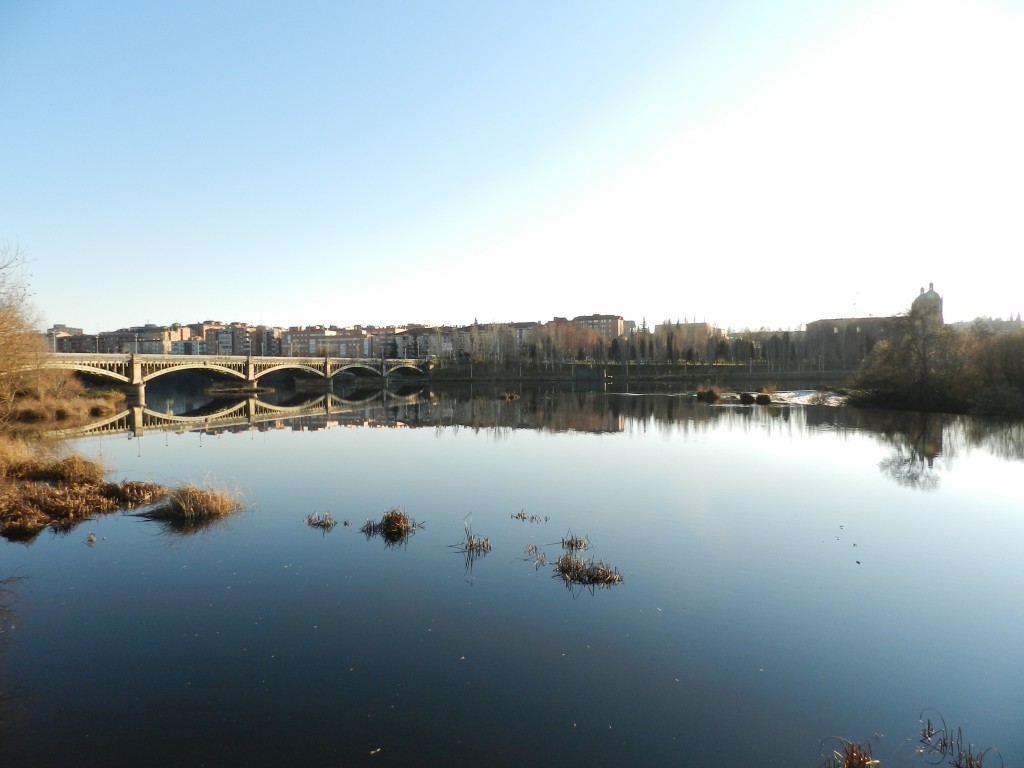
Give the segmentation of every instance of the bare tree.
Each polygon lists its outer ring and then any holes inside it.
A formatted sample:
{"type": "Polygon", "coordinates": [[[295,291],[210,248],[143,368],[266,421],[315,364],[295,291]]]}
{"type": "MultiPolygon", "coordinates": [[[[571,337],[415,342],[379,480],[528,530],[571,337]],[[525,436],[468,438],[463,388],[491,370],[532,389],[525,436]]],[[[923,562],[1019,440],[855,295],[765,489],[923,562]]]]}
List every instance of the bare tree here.
{"type": "Polygon", "coordinates": [[[36,319],[28,302],[28,290],[21,273],[25,260],[19,248],[3,241],[0,245],[0,421],[8,417],[15,396],[22,391],[38,371],[45,351],[45,342],[35,326],[36,319]]]}

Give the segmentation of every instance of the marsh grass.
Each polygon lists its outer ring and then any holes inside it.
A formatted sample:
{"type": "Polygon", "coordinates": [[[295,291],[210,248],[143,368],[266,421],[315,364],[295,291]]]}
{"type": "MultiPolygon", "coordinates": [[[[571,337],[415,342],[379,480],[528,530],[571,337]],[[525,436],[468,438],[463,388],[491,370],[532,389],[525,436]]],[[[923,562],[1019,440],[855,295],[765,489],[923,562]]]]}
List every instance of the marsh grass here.
{"type": "Polygon", "coordinates": [[[879,765],[879,761],[872,758],[870,742],[860,744],[838,737],[831,737],[822,742],[822,752],[826,744],[835,743],[836,745],[825,758],[822,764],[822,768],[869,768],[879,765]]]}
{"type": "Polygon", "coordinates": [[[575,536],[570,530],[566,536],[561,539],[561,544],[562,548],[570,552],[577,551],[584,551],[590,548],[591,545],[587,537],[581,537],[575,536]]]}
{"type": "Polygon", "coordinates": [[[545,553],[539,549],[537,545],[532,542],[525,547],[524,552],[528,560],[532,559],[536,570],[547,564],[547,557],[545,553]]]}
{"type": "Polygon", "coordinates": [[[395,546],[406,542],[411,535],[415,533],[418,528],[424,527],[424,523],[414,521],[402,508],[394,508],[385,512],[379,521],[367,520],[360,530],[368,539],[377,536],[382,537],[388,546],[395,546]]]}
{"type": "Polygon", "coordinates": [[[588,560],[570,553],[566,553],[557,559],[555,565],[555,574],[561,578],[568,586],[579,585],[590,587],[609,587],[615,584],[621,583],[623,579],[618,570],[601,561],[595,562],[592,557],[588,560]]]}
{"type": "MultiPolygon", "coordinates": [[[[961,728],[950,728],[940,713],[931,709],[924,709],[920,715],[920,736],[916,752],[925,764],[932,766],[944,765],[953,768],[992,768],[996,766],[1003,768],[1004,764],[1001,753],[995,748],[988,748],[980,751],[971,743],[964,739],[961,728]]],[[[820,749],[824,758],[820,768],[869,768],[882,765],[881,761],[873,758],[870,742],[856,743],[840,737],[830,737],[821,741],[820,749]]]]}
{"type": "Polygon", "coordinates": [[[474,532],[468,515],[464,522],[464,538],[462,542],[451,546],[464,555],[465,561],[465,565],[467,572],[471,571],[474,563],[476,560],[491,551],[491,544],[488,538],[478,536],[474,532]]]}
{"type": "MultiPolygon", "coordinates": [[[[995,747],[977,751],[975,745],[965,741],[960,726],[954,730],[948,726],[941,714],[934,710],[926,709],[920,715],[921,728],[918,752],[929,765],[939,765],[944,763],[954,768],[984,768],[985,761],[990,755],[997,759],[1000,767],[1004,765],[1001,753],[995,747]],[[937,719],[933,723],[932,716],[937,719]]],[[[988,765],[993,765],[993,760],[989,760],[988,765]]]]}
{"type": "Polygon", "coordinates": [[[332,530],[337,524],[329,512],[324,513],[312,513],[306,516],[305,522],[308,526],[320,529],[326,533],[332,530]]]}
{"type": "Polygon", "coordinates": [[[112,415],[124,407],[124,394],[115,390],[93,391],[87,390],[72,379],[68,386],[35,388],[19,395],[11,405],[7,418],[10,427],[18,431],[35,430],[57,423],[65,427],[83,425],[96,418],[112,415]]]}
{"type": "Polygon", "coordinates": [[[465,522],[465,536],[463,542],[458,546],[462,552],[474,555],[483,555],[491,550],[491,545],[489,539],[485,537],[478,537],[473,531],[470,522],[465,522]]]}
{"type": "Polygon", "coordinates": [[[69,531],[80,523],[96,515],[125,510],[152,503],[167,494],[167,489],[153,484],[132,482],[112,483],[104,481],[105,470],[102,465],[77,455],[58,457],[41,446],[7,438],[0,442],[0,535],[10,540],[30,541],[47,527],[58,533],[69,531]]]}
{"type": "Polygon", "coordinates": [[[704,385],[702,384],[697,386],[695,396],[698,401],[713,403],[719,400],[721,392],[721,388],[716,385],[704,385]]]}
{"type": "Polygon", "coordinates": [[[226,487],[213,488],[209,487],[204,488],[191,484],[186,484],[171,491],[163,502],[151,509],[142,512],[139,516],[157,520],[207,520],[225,517],[243,508],[244,501],[240,493],[232,491],[226,487]]]}

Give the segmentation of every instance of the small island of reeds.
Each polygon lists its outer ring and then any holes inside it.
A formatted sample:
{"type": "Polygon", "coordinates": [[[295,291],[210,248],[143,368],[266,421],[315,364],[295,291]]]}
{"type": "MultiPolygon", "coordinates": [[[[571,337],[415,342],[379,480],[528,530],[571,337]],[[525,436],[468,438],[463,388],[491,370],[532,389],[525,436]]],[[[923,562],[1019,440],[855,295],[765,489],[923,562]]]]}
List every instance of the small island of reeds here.
{"type": "Polygon", "coordinates": [[[414,521],[402,508],[393,508],[383,513],[382,517],[379,521],[367,520],[360,530],[368,539],[375,536],[381,536],[389,546],[404,543],[418,528],[423,527],[423,523],[414,521]]]}
{"type": "Polygon", "coordinates": [[[29,542],[45,529],[63,533],[98,515],[152,507],[138,514],[155,519],[197,520],[223,516],[245,506],[239,496],[220,489],[207,489],[188,484],[176,489],[153,483],[132,481],[110,482],[105,479],[107,472],[101,464],[78,455],[60,456],[36,444],[16,439],[0,440],[0,535],[10,540],[29,542]]]}

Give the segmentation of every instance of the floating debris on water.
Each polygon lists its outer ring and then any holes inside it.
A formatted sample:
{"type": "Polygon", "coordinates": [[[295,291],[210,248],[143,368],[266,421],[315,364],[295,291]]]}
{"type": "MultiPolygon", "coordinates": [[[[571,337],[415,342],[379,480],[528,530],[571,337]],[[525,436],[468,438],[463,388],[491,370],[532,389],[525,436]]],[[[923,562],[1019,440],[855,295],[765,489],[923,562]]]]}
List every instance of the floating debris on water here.
{"type": "Polygon", "coordinates": [[[533,523],[550,522],[550,516],[530,515],[528,516],[522,509],[520,512],[511,514],[511,518],[514,519],[533,523]]]}

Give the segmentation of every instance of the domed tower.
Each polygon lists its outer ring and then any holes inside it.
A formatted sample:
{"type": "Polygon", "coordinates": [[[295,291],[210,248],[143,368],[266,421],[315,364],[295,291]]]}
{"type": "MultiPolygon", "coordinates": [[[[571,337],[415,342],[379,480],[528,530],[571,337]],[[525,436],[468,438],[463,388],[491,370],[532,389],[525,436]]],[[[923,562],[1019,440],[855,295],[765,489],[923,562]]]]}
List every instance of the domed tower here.
{"type": "Polygon", "coordinates": [[[944,324],[941,296],[934,291],[933,283],[929,283],[929,287],[926,292],[922,287],[919,296],[914,299],[911,306],[911,314],[924,317],[926,321],[940,327],[944,324]]]}

